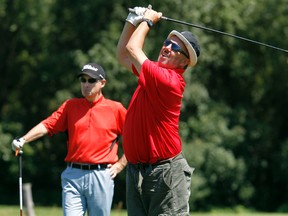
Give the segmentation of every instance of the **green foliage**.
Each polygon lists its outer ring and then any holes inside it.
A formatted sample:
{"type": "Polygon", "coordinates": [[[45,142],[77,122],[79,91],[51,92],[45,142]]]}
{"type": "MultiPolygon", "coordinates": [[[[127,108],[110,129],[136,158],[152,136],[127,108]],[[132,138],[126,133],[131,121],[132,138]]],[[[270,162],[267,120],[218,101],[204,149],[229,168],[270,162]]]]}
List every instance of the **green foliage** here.
{"type": "MultiPolygon", "coordinates": [[[[115,56],[117,42],[127,15],[127,8],[152,4],[154,9],[163,12],[164,16],[212,28],[287,49],[288,26],[286,26],[288,13],[287,0],[272,1],[264,0],[260,2],[247,0],[234,1],[206,0],[199,1],[183,0],[144,1],[140,0],[95,1],[35,0],[18,1],[4,0],[0,2],[0,60],[1,81],[0,98],[0,176],[2,185],[8,185],[0,188],[0,194],[16,194],[10,198],[0,196],[0,203],[17,203],[18,167],[17,160],[10,149],[12,139],[25,133],[32,127],[51,113],[65,100],[72,97],[80,97],[80,87],[75,77],[83,64],[94,61],[100,63],[107,72],[107,84],[104,89],[105,97],[120,101],[127,107],[137,83],[137,79],[119,65],[115,56]]],[[[198,65],[184,74],[186,82],[180,124],[180,132],[183,142],[184,152],[191,166],[196,168],[192,180],[192,194],[190,204],[192,210],[206,210],[216,207],[223,207],[239,209],[243,206],[268,211],[278,210],[282,212],[287,211],[288,151],[287,122],[288,90],[287,55],[274,50],[199,29],[161,20],[149,33],[144,50],[151,59],[156,60],[164,39],[172,29],[192,31],[199,39],[201,46],[201,53],[198,65]]],[[[44,137],[24,147],[24,181],[32,182],[35,202],[43,205],[60,204],[60,174],[65,166],[63,159],[66,153],[64,133],[50,137],[44,137]]],[[[114,205],[123,202],[125,207],[125,174],[121,173],[117,178],[114,205]]]]}

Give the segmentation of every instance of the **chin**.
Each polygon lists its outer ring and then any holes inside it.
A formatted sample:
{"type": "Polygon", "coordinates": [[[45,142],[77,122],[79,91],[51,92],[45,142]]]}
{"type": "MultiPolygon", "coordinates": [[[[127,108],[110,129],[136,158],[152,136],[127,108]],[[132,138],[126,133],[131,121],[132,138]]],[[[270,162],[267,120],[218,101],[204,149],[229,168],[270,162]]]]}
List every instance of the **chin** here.
{"type": "Polygon", "coordinates": [[[160,57],[158,59],[158,65],[162,67],[165,66],[167,66],[167,59],[160,57]]]}
{"type": "Polygon", "coordinates": [[[170,69],[174,69],[175,67],[167,63],[167,61],[159,61],[158,64],[159,66],[165,68],[170,69]]]}

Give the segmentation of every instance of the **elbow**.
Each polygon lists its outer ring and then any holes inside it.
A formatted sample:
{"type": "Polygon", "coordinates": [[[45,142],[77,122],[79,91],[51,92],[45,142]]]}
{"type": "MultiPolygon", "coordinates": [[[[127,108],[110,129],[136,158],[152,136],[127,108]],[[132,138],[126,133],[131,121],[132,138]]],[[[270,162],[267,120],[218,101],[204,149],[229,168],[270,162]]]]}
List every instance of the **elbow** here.
{"type": "Polygon", "coordinates": [[[136,52],[136,48],[128,43],[125,48],[125,52],[128,54],[126,55],[132,57],[135,56],[136,52]]]}
{"type": "Polygon", "coordinates": [[[125,48],[125,52],[128,54],[131,54],[132,50],[133,52],[133,47],[128,44],[127,44],[125,48]]]}

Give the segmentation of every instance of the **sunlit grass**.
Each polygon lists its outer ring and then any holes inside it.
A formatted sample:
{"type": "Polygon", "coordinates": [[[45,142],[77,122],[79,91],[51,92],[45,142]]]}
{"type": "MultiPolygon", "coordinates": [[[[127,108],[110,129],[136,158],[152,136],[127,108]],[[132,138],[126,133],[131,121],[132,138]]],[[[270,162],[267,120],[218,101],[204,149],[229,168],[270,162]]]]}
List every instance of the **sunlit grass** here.
{"type": "MultiPolygon", "coordinates": [[[[34,209],[35,213],[36,216],[59,216],[63,215],[62,213],[62,209],[59,207],[40,207],[36,206],[34,209]]],[[[20,215],[20,210],[19,206],[12,206],[0,205],[0,216],[7,216],[16,215],[20,215]]],[[[126,216],[127,214],[125,210],[114,210],[111,212],[111,216],[126,216]]],[[[24,209],[23,212],[23,216],[25,216],[26,215],[24,209]]]]}
{"type": "MultiPolygon", "coordinates": [[[[242,216],[288,216],[288,213],[246,213],[242,212],[240,213],[230,212],[232,213],[222,212],[223,213],[216,211],[218,212],[206,213],[191,213],[191,216],[242,216]]],[[[37,216],[61,216],[62,214],[62,209],[59,207],[40,207],[36,206],[34,209],[37,216]]],[[[19,215],[20,210],[18,206],[14,206],[0,205],[0,215],[3,216],[19,215]]],[[[112,216],[126,216],[127,214],[128,213],[124,210],[112,210],[111,215],[112,216]]],[[[25,212],[23,209],[23,216],[25,216],[25,212]]]]}

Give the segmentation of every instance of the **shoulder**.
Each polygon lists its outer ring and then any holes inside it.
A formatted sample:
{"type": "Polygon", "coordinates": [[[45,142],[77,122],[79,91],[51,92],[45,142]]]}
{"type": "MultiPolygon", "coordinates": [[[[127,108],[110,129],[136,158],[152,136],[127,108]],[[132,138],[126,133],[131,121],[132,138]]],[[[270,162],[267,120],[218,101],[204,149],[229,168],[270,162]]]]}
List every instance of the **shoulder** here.
{"type": "Polygon", "coordinates": [[[104,102],[107,103],[105,104],[113,108],[122,109],[124,108],[125,109],[122,103],[120,103],[120,102],[109,99],[106,99],[106,97],[104,102]]]}
{"type": "Polygon", "coordinates": [[[109,106],[109,110],[110,110],[116,115],[118,115],[125,116],[125,115],[127,111],[125,107],[120,102],[108,99],[105,99],[105,107],[106,105],[108,109],[109,106]]]}
{"type": "Polygon", "coordinates": [[[76,105],[81,104],[83,103],[84,99],[82,98],[70,98],[72,99],[68,99],[62,103],[62,106],[69,107],[76,107],[76,105]]]}

